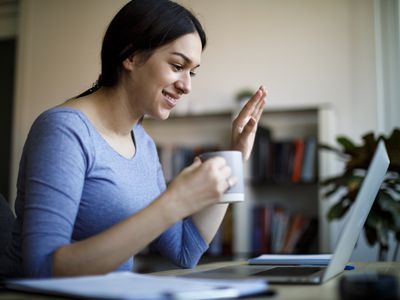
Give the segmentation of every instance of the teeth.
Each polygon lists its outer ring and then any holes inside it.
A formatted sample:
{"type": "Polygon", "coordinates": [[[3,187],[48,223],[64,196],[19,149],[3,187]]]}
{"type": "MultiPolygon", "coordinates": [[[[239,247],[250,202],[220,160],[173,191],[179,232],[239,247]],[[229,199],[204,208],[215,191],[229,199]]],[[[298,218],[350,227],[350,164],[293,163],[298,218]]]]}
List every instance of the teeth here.
{"type": "Polygon", "coordinates": [[[170,96],[167,92],[163,91],[162,92],[163,96],[164,94],[165,99],[169,104],[171,108],[175,106],[177,103],[177,99],[172,97],[173,96],[170,96]]]}
{"type": "Polygon", "coordinates": [[[172,97],[168,94],[165,92],[163,92],[163,94],[168,100],[173,101],[174,101],[175,103],[176,99],[172,97]]]}

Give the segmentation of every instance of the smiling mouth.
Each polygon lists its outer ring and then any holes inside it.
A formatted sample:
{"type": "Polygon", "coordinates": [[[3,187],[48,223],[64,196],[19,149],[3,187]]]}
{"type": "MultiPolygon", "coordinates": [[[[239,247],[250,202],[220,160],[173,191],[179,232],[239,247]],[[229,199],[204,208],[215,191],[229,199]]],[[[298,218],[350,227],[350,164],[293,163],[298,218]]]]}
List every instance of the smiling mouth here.
{"type": "Polygon", "coordinates": [[[169,93],[165,91],[162,91],[162,93],[164,96],[164,98],[169,107],[171,108],[175,107],[178,101],[179,97],[176,97],[176,96],[169,93]]]}

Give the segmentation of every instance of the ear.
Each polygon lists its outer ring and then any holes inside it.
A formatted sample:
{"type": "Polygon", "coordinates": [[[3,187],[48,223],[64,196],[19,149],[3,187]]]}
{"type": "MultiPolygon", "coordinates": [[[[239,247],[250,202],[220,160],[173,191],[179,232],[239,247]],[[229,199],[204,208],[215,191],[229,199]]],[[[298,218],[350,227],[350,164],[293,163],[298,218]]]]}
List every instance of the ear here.
{"type": "Polygon", "coordinates": [[[133,70],[136,64],[136,59],[134,55],[132,55],[130,56],[124,60],[123,60],[122,64],[124,68],[125,69],[131,71],[133,70]]]}

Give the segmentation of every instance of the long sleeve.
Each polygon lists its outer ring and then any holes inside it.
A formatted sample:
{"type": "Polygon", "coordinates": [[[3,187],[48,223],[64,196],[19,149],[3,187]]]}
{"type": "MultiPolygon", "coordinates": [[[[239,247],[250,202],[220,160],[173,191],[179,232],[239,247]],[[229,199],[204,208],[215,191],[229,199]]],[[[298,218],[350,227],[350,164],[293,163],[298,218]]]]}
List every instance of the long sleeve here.
{"type": "MultiPolygon", "coordinates": [[[[177,265],[184,268],[191,268],[196,266],[202,255],[208,248],[208,244],[204,240],[197,228],[190,218],[185,219],[185,220],[177,222],[167,230],[158,238],[152,243],[152,247],[154,247],[163,255],[168,258],[177,265]]],[[[162,171],[161,164],[158,170],[158,181],[161,191],[165,190],[165,180],[162,171]]]]}
{"type": "Polygon", "coordinates": [[[168,258],[177,265],[183,268],[191,268],[195,267],[203,254],[208,249],[208,245],[204,240],[190,218],[185,219],[185,220],[177,222],[172,226],[153,242],[152,246],[156,248],[162,255],[168,258]]]}
{"type": "Polygon", "coordinates": [[[82,193],[85,176],[88,166],[88,145],[81,139],[81,135],[89,134],[85,124],[79,121],[77,115],[61,115],[50,114],[33,125],[24,149],[23,160],[25,172],[19,180],[23,180],[25,202],[24,207],[24,220],[22,232],[22,244],[23,266],[25,275],[33,277],[43,277],[51,276],[52,270],[52,254],[61,246],[71,243],[71,239],[82,193]],[[82,125],[72,127],[67,125],[74,122],[82,125]],[[52,118],[62,118],[55,122],[52,118]]]}

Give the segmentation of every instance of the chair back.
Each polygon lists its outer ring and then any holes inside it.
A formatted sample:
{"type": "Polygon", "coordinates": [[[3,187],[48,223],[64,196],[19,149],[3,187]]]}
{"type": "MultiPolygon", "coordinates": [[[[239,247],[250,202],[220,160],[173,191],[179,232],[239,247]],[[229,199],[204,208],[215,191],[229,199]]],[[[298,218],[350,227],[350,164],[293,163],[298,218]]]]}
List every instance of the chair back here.
{"type": "Polygon", "coordinates": [[[12,230],[15,218],[15,217],[9,205],[9,204],[4,197],[0,194],[0,256],[1,256],[10,242],[12,237],[12,230]]]}

